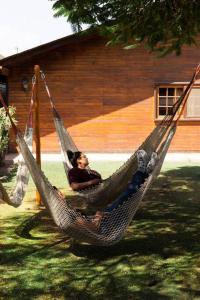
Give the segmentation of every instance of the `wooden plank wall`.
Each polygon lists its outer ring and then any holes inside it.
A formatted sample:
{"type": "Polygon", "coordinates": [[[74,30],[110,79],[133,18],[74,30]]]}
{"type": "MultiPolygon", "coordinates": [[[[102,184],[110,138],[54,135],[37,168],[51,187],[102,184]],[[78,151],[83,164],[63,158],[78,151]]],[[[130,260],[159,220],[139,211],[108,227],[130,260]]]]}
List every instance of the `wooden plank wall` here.
{"type": "MultiPolygon", "coordinates": [[[[55,100],[57,108],[76,143],[82,151],[93,152],[129,152],[138,147],[155,126],[154,115],[155,106],[154,95],[154,89],[157,82],[189,81],[200,56],[198,49],[192,48],[186,48],[180,58],[172,55],[162,59],[157,59],[142,48],[131,50],[123,50],[119,46],[111,47],[105,47],[104,40],[98,39],[63,47],[58,50],[39,56],[11,69],[9,77],[9,102],[17,107],[17,117],[21,130],[25,127],[30,96],[30,91],[26,94],[21,87],[21,80],[25,75],[31,80],[34,64],[39,64],[44,71],[51,92],[55,100]]],[[[41,86],[41,146],[43,152],[56,152],[60,150],[53,123],[49,102],[43,86],[41,86]]],[[[182,122],[170,149],[172,151],[200,151],[200,140],[198,136],[200,129],[200,122],[182,122]]],[[[14,149],[14,141],[12,137],[11,148],[14,149]]]]}

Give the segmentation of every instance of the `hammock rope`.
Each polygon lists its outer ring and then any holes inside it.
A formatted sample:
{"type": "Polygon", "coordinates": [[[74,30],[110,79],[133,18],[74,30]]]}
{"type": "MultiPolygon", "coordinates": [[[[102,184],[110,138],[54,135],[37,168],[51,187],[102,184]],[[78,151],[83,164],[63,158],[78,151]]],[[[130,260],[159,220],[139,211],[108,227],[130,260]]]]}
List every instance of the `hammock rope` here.
{"type": "MultiPolygon", "coordinates": [[[[9,195],[0,180],[0,196],[1,200],[2,200],[8,204],[15,207],[19,207],[21,205],[26,193],[29,180],[29,171],[27,167],[21,154],[20,153],[17,163],[18,164],[16,177],[16,181],[15,186],[9,195]]],[[[32,84],[32,88],[30,104],[26,127],[24,135],[24,139],[30,150],[32,151],[33,133],[33,108],[34,104],[33,93],[35,85],[35,81],[33,77],[32,84]]],[[[2,95],[0,93],[0,98],[1,102],[4,102],[2,95]]]]}

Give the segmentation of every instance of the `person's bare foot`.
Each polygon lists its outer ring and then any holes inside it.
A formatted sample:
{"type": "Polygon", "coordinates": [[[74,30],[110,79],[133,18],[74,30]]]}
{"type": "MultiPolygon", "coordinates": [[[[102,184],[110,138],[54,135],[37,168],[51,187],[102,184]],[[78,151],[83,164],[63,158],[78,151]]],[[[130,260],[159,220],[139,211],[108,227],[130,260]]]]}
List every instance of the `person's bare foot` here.
{"type": "Polygon", "coordinates": [[[96,223],[94,223],[92,219],[92,221],[90,220],[85,219],[87,218],[81,217],[77,217],[75,221],[74,220],[73,225],[77,226],[76,225],[83,227],[85,227],[85,228],[95,232],[98,231],[98,225],[97,227],[96,223]]]}

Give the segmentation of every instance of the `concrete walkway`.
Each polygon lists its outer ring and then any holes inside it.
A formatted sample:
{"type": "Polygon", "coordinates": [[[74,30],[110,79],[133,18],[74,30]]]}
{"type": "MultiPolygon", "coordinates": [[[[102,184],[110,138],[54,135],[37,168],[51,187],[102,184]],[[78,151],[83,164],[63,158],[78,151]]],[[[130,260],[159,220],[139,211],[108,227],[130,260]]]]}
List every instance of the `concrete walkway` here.
{"type": "MultiPolygon", "coordinates": [[[[90,161],[124,161],[128,159],[130,157],[131,153],[87,153],[87,155],[90,161]]],[[[192,153],[187,152],[189,153],[167,153],[165,161],[178,162],[178,161],[183,162],[200,162],[200,153],[190,152],[192,153]]],[[[42,161],[62,161],[62,155],[59,153],[43,153],[41,156],[42,161]]],[[[16,163],[18,161],[19,155],[15,154],[7,154],[6,156],[6,160],[10,160],[15,162],[16,163]]]]}

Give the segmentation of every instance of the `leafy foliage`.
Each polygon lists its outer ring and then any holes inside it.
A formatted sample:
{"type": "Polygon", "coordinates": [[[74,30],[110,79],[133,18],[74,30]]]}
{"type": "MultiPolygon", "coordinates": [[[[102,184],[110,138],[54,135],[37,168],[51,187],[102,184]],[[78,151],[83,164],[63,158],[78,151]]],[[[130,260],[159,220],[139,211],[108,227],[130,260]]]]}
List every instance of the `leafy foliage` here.
{"type": "Polygon", "coordinates": [[[175,51],[178,56],[181,52],[182,46],[185,44],[189,45],[196,44],[197,36],[200,31],[200,1],[196,0],[151,0],[97,0],[49,0],[54,2],[53,7],[56,17],[63,16],[71,23],[74,31],[81,31],[84,24],[87,24],[91,28],[97,28],[100,32],[109,36],[111,43],[122,43],[125,47],[129,46],[134,47],[143,44],[151,51],[159,52],[160,56],[175,51]]]}
{"type": "MultiPolygon", "coordinates": [[[[10,121],[4,108],[0,108],[0,161],[4,155],[4,154],[7,150],[8,146],[9,138],[8,132],[11,125],[10,121]]],[[[15,113],[15,109],[13,106],[9,106],[9,111],[12,117],[15,113]]],[[[15,119],[14,121],[16,122],[15,119]]]]}

